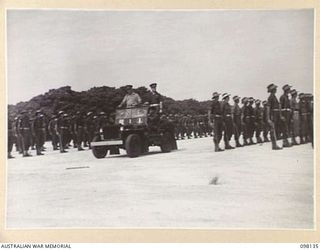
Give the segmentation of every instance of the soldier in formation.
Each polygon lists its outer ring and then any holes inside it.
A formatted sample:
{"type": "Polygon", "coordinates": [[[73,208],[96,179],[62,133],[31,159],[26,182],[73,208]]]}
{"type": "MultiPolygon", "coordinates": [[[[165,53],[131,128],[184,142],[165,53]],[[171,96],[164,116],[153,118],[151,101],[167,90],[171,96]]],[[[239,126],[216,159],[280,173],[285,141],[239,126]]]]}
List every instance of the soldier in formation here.
{"type": "Polygon", "coordinates": [[[289,95],[291,88],[292,87],[287,84],[286,84],[281,88],[283,89],[283,93],[280,98],[280,105],[281,111],[280,109],[281,118],[280,116],[281,126],[282,136],[281,136],[283,140],[283,146],[286,147],[291,147],[292,145],[289,141],[289,130],[292,114],[291,106],[290,104],[289,95]]]}
{"type": "Polygon", "coordinates": [[[8,132],[8,136],[7,141],[8,139],[7,157],[8,159],[15,158],[12,156],[12,152],[13,146],[16,141],[14,130],[14,124],[13,120],[11,116],[9,116],[8,119],[8,126],[7,128],[8,132]]]}
{"type": "Polygon", "coordinates": [[[232,111],[231,106],[229,103],[230,98],[230,94],[226,93],[225,92],[222,96],[222,104],[221,102],[222,110],[222,115],[224,127],[224,137],[225,149],[233,149],[235,148],[230,145],[230,141],[233,134],[234,129],[233,124],[234,124],[232,115],[232,111]]]}
{"type": "Polygon", "coordinates": [[[270,142],[268,137],[270,133],[272,149],[277,151],[283,148],[277,145],[277,140],[282,139],[282,145],[284,148],[298,145],[297,137],[300,137],[300,144],[311,142],[313,146],[313,96],[309,94],[299,93],[299,103],[297,100],[297,90],[291,90],[291,86],[286,83],[283,87],[283,93],[278,101],[276,94],[278,87],[274,84],[269,84],[267,88],[269,96],[267,101],[256,100],[252,97],[242,97],[242,107],[239,106],[240,96],[233,96],[234,105],[230,107],[229,100],[229,94],[226,93],[222,95],[222,101],[219,101],[219,94],[216,92],[213,93],[212,106],[209,113],[210,123],[214,133],[214,147],[216,152],[224,151],[219,146],[223,134],[225,145],[225,149],[232,149],[230,142],[231,137],[234,136],[235,144],[236,147],[251,145],[258,143],[270,142]],[[243,145],[240,144],[239,139],[242,134],[243,145]]]}
{"type": "Polygon", "coordinates": [[[242,111],[239,105],[240,97],[236,95],[236,96],[233,97],[234,104],[233,107],[233,120],[234,134],[236,145],[236,147],[241,147],[243,146],[239,141],[240,136],[242,132],[242,121],[241,123],[242,117],[242,111]]]}
{"type": "Polygon", "coordinates": [[[298,145],[298,144],[297,140],[296,140],[300,133],[299,132],[300,125],[299,110],[299,104],[297,100],[297,91],[294,89],[293,88],[290,92],[291,96],[290,104],[291,112],[291,116],[289,129],[291,136],[293,145],[298,145]]]}
{"type": "Polygon", "coordinates": [[[33,120],[32,127],[32,132],[33,136],[35,139],[36,149],[37,155],[43,155],[42,151],[43,151],[44,144],[46,140],[46,125],[44,116],[40,110],[36,111],[36,116],[33,120]]]}
{"type": "Polygon", "coordinates": [[[256,101],[255,99],[255,106],[254,111],[255,121],[254,126],[255,124],[255,135],[257,143],[263,143],[263,141],[261,137],[261,135],[263,131],[264,124],[263,119],[264,108],[262,107],[261,106],[261,102],[258,98],[256,101]]]}
{"type": "Polygon", "coordinates": [[[215,152],[219,152],[223,151],[219,146],[221,139],[222,139],[223,127],[222,106],[219,100],[220,93],[214,92],[212,96],[212,102],[211,109],[209,113],[209,117],[211,124],[213,128],[213,139],[215,148],[215,152]]]}
{"type": "Polygon", "coordinates": [[[48,130],[49,134],[51,137],[52,142],[53,150],[58,150],[59,144],[59,138],[58,134],[56,130],[57,124],[57,117],[56,115],[52,115],[50,120],[48,124],[48,130]]]}
{"type": "Polygon", "coordinates": [[[90,111],[89,113],[88,111],[85,121],[85,131],[87,136],[86,137],[89,149],[91,149],[91,143],[94,137],[95,133],[95,122],[93,118],[94,116],[92,111],[90,111]]]}
{"type": "Polygon", "coordinates": [[[74,131],[76,139],[76,144],[79,152],[84,150],[82,146],[82,144],[85,144],[85,124],[83,114],[81,111],[77,111],[74,122],[74,131]]]}
{"type": "Polygon", "coordinates": [[[19,118],[17,126],[18,136],[20,137],[21,141],[21,146],[23,157],[28,157],[32,155],[30,154],[29,153],[29,149],[31,146],[32,138],[30,118],[26,110],[25,110],[21,112],[21,116],[19,118]]]}
{"type": "Polygon", "coordinates": [[[270,127],[268,123],[269,118],[268,117],[268,103],[266,100],[262,102],[263,108],[263,137],[264,141],[262,142],[270,142],[269,137],[268,139],[268,135],[270,131],[270,127]]]}

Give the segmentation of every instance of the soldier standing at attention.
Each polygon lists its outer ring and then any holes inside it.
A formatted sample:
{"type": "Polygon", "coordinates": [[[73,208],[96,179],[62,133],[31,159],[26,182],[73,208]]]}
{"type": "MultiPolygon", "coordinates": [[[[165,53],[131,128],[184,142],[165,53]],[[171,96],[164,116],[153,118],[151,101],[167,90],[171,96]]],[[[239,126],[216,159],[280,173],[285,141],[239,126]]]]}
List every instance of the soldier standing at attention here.
{"type": "Polygon", "coordinates": [[[247,97],[243,97],[241,101],[243,105],[241,108],[241,120],[242,124],[241,124],[242,129],[243,141],[243,146],[245,146],[249,145],[248,143],[249,133],[248,135],[249,129],[249,128],[246,121],[246,116],[248,116],[248,107],[247,109],[248,103],[248,99],[247,97]]]}
{"type": "Polygon", "coordinates": [[[131,107],[137,106],[137,105],[141,104],[141,99],[140,97],[137,93],[133,92],[132,85],[127,85],[125,88],[127,93],[124,97],[122,101],[118,106],[120,108],[124,106],[128,108],[131,107]]]}
{"type": "Polygon", "coordinates": [[[25,110],[21,112],[21,116],[18,122],[18,130],[21,136],[23,153],[23,157],[27,157],[31,156],[28,152],[29,148],[31,145],[31,139],[32,135],[31,132],[31,128],[30,119],[26,111],[25,110]]]}
{"type": "Polygon", "coordinates": [[[251,116],[249,105],[249,98],[245,98],[247,99],[244,99],[243,112],[243,121],[245,125],[245,128],[244,145],[251,145],[250,140],[251,126],[250,122],[251,116]]]}
{"type": "Polygon", "coordinates": [[[207,137],[206,131],[205,130],[204,121],[204,117],[203,115],[199,115],[197,116],[196,117],[196,121],[198,125],[198,129],[200,138],[204,136],[207,137]]]}
{"type": "Polygon", "coordinates": [[[77,115],[73,114],[70,120],[71,129],[71,133],[73,144],[73,148],[77,148],[77,138],[75,128],[75,122],[76,116],[77,115]]]}
{"type": "Polygon", "coordinates": [[[32,126],[34,118],[33,119],[31,110],[29,110],[29,114],[30,120],[29,118],[31,129],[30,131],[31,135],[30,140],[31,140],[30,142],[31,150],[35,150],[35,140],[36,142],[34,135],[32,131],[32,126]]]}
{"type": "Polygon", "coordinates": [[[233,99],[234,103],[233,110],[233,116],[234,132],[236,144],[236,147],[241,147],[244,146],[240,144],[239,140],[241,133],[241,117],[242,113],[241,109],[239,105],[240,97],[238,96],[234,96],[233,99]]]}
{"type": "Polygon", "coordinates": [[[268,123],[270,127],[270,132],[272,144],[272,149],[275,150],[283,149],[276,144],[277,136],[278,132],[281,128],[280,113],[280,104],[276,96],[277,86],[273,84],[271,84],[267,86],[268,92],[270,94],[268,98],[267,109],[267,113],[268,123]]]}
{"type": "Polygon", "coordinates": [[[287,84],[283,86],[283,91],[284,91],[283,95],[280,98],[281,114],[281,118],[283,142],[283,147],[290,147],[292,146],[290,142],[288,141],[289,135],[289,129],[291,117],[291,107],[289,97],[289,95],[291,87],[287,84]]]}
{"type": "Polygon", "coordinates": [[[8,132],[8,147],[7,152],[8,150],[7,158],[9,159],[14,158],[11,154],[13,147],[14,141],[15,143],[15,138],[13,126],[13,121],[11,116],[8,116],[8,128],[7,126],[8,132]]]}
{"type": "Polygon", "coordinates": [[[291,123],[290,127],[292,139],[292,145],[298,145],[297,140],[296,142],[296,137],[299,136],[300,121],[299,112],[299,104],[297,100],[297,91],[293,89],[293,90],[290,91],[291,96],[290,103],[291,112],[292,112],[290,123],[291,123]]]}
{"type": "Polygon", "coordinates": [[[13,123],[13,129],[14,135],[16,139],[16,150],[20,153],[18,154],[23,154],[22,143],[22,138],[18,128],[19,121],[20,119],[20,115],[19,115],[15,117],[13,123]]]}
{"type": "Polygon", "coordinates": [[[84,136],[85,130],[84,125],[84,121],[82,113],[83,112],[77,111],[74,123],[74,129],[76,136],[76,138],[78,150],[79,151],[85,150],[82,147],[82,142],[84,142],[84,136]]]}
{"type": "Polygon", "coordinates": [[[270,140],[268,138],[268,134],[270,130],[270,127],[268,123],[268,110],[267,110],[268,108],[267,103],[268,105],[267,101],[264,101],[262,102],[263,106],[263,134],[264,142],[270,142],[270,140]]]}
{"type": "Polygon", "coordinates": [[[64,116],[64,112],[63,111],[59,111],[57,120],[56,129],[56,133],[57,133],[59,137],[60,153],[64,153],[68,152],[65,150],[66,145],[67,135],[69,129],[68,125],[64,116]]]}
{"type": "Polygon", "coordinates": [[[256,120],[255,123],[255,134],[257,142],[258,143],[263,143],[261,136],[261,132],[263,131],[263,107],[259,106],[261,105],[261,102],[258,98],[255,102],[255,107],[254,111],[256,120]]]}
{"type": "Polygon", "coordinates": [[[223,151],[219,146],[219,144],[222,138],[223,127],[222,110],[221,104],[219,101],[219,96],[220,94],[216,92],[214,92],[212,96],[212,101],[211,110],[209,113],[209,123],[210,121],[213,128],[214,134],[213,142],[214,141],[215,148],[215,152],[218,152],[223,151]],[[212,117],[212,121],[211,123],[211,119],[212,117]]]}
{"type": "Polygon", "coordinates": [[[231,136],[232,138],[234,128],[233,125],[233,121],[231,109],[231,105],[229,103],[230,98],[230,94],[226,93],[225,92],[222,96],[222,115],[224,126],[224,135],[225,149],[233,149],[235,148],[230,145],[231,136]]]}
{"type": "Polygon", "coordinates": [[[95,126],[93,116],[93,112],[91,111],[87,113],[87,116],[85,122],[85,128],[88,140],[89,148],[90,150],[91,148],[91,143],[93,139],[95,131],[95,126]]]}
{"type": "Polygon", "coordinates": [[[300,144],[305,144],[307,141],[307,104],[305,98],[305,94],[303,93],[299,93],[299,106],[300,124],[300,144]]]}
{"type": "Polygon", "coordinates": [[[57,117],[56,115],[52,115],[50,122],[49,120],[48,129],[49,133],[51,137],[52,141],[53,150],[58,150],[59,138],[59,137],[56,130],[57,124],[57,117]]]}
{"type": "Polygon", "coordinates": [[[67,114],[62,115],[64,116],[66,126],[68,127],[66,139],[66,148],[65,146],[66,150],[67,148],[68,150],[71,145],[72,135],[72,125],[71,116],[67,114]]]}
{"type": "Polygon", "coordinates": [[[311,140],[312,146],[312,147],[314,146],[313,133],[313,95],[311,94],[307,94],[306,98],[307,108],[307,124],[308,122],[307,131],[307,137],[309,143],[311,140]]]}
{"type": "Polygon", "coordinates": [[[43,155],[43,153],[41,152],[45,142],[45,135],[46,131],[45,129],[46,125],[45,124],[44,117],[40,110],[37,110],[35,114],[36,116],[33,121],[32,125],[32,129],[33,135],[35,139],[36,149],[37,155],[43,155]]]}
{"type": "Polygon", "coordinates": [[[248,127],[249,145],[257,144],[253,141],[253,139],[255,128],[255,122],[256,120],[253,106],[254,100],[253,96],[252,98],[251,96],[248,101],[247,110],[248,123],[248,127]]]}

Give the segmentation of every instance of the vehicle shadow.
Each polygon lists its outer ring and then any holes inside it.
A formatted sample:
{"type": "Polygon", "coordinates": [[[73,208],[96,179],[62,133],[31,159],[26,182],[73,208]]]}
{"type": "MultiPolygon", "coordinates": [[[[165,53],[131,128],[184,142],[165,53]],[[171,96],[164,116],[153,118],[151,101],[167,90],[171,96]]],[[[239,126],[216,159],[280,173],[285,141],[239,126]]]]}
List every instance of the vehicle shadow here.
{"type": "MultiPolygon", "coordinates": [[[[174,150],[168,153],[164,153],[160,151],[155,151],[149,152],[142,154],[137,157],[133,157],[135,158],[138,158],[151,156],[160,154],[167,155],[165,154],[170,154],[176,152],[184,150],[182,149],[183,150],[177,149],[179,150],[174,150]]],[[[107,158],[131,158],[126,154],[123,154],[119,155],[109,155],[105,157],[107,158]]]]}

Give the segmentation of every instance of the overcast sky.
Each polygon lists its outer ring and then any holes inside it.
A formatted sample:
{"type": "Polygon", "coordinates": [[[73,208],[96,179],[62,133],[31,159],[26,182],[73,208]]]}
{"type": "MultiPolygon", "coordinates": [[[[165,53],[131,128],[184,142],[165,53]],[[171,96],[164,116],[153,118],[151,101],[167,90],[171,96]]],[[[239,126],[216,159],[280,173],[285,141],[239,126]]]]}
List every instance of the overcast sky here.
{"type": "Polygon", "coordinates": [[[69,85],[76,91],[86,90],[92,87],[104,85],[118,87],[132,83],[134,87],[147,86],[152,82],[157,82],[160,93],[178,100],[193,98],[199,100],[210,100],[213,91],[226,92],[243,96],[251,96],[263,99],[267,98],[266,87],[269,83],[279,84],[281,93],[281,86],[287,83],[294,85],[299,92],[313,92],[313,10],[263,11],[224,11],[220,10],[212,11],[69,11],[47,10],[9,10],[7,14],[7,56],[8,104],[15,104],[20,101],[26,101],[53,88],[69,85]]]}

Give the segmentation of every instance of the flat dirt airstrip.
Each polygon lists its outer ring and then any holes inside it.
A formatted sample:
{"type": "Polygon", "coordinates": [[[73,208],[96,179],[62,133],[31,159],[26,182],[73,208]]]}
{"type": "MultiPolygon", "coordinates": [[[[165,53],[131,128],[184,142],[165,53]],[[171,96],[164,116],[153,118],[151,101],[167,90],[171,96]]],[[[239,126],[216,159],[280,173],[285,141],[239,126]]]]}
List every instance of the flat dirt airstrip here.
{"type": "Polygon", "coordinates": [[[150,228],[191,228],[256,229],[286,229],[291,228],[312,229],[314,218],[314,183],[313,150],[310,143],[278,151],[272,151],[270,143],[259,144],[217,153],[213,149],[212,137],[177,141],[179,150],[168,153],[161,153],[158,147],[150,147],[150,153],[136,158],[130,158],[125,155],[125,151],[121,151],[121,155],[107,157],[103,159],[95,159],[90,150],[79,152],[72,148],[65,155],[53,150],[50,143],[46,144],[47,150],[44,156],[36,156],[24,158],[16,152],[12,154],[17,158],[8,160],[7,171],[7,195],[6,224],[7,228],[150,228]]]}

